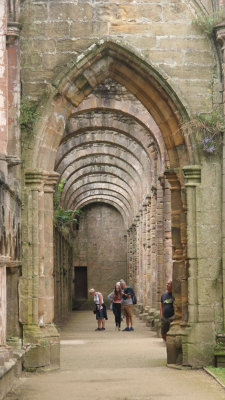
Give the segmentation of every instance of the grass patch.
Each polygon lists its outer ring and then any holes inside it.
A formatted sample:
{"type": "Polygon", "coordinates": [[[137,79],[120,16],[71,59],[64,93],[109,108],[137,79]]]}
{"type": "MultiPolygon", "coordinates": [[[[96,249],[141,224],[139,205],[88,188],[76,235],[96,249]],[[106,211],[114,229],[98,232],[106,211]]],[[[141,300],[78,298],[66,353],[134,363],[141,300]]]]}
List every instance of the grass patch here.
{"type": "Polygon", "coordinates": [[[218,368],[211,366],[207,366],[206,369],[218,378],[222,384],[223,383],[225,386],[225,368],[218,368]]]}

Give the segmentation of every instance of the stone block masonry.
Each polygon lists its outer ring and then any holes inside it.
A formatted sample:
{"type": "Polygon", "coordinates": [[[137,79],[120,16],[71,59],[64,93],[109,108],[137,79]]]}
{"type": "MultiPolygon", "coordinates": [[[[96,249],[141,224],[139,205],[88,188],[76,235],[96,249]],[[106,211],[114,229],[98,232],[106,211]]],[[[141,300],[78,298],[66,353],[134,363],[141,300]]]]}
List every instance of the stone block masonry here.
{"type": "Polygon", "coordinates": [[[62,69],[65,64],[71,61],[91,44],[102,38],[106,38],[114,40],[122,40],[125,46],[130,46],[145,57],[147,61],[160,68],[183,98],[189,104],[197,111],[204,105],[204,109],[209,109],[210,103],[208,96],[208,84],[211,80],[217,61],[209,41],[194,26],[192,22],[196,14],[196,10],[190,2],[180,4],[169,1],[158,0],[154,2],[143,2],[138,0],[134,2],[118,1],[101,1],[89,2],[77,1],[73,2],[65,0],[61,3],[55,0],[46,4],[43,0],[24,4],[21,11],[22,27],[21,41],[22,55],[22,77],[24,94],[36,100],[47,88],[55,74],[62,69]],[[197,93],[186,89],[190,83],[198,89],[197,93]],[[29,38],[29,46],[27,46],[27,38],[29,38]],[[34,55],[38,53],[38,58],[34,55]]]}

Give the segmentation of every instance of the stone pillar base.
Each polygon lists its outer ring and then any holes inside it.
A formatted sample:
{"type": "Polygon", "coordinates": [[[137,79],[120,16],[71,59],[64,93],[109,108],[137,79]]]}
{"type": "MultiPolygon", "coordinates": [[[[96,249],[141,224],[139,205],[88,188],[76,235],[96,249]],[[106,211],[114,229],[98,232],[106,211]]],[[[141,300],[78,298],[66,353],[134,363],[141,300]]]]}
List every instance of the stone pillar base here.
{"type": "Polygon", "coordinates": [[[181,326],[180,321],[178,322],[175,321],[171,323],[171,326],[166,338],[167,356],[167,364],[170,364],[183,365],[184,358],[183,355],[183,344],[184,338],[187,334],[185,331],[186,326],[181,326]]]}
{"type": "Polygon", "coordinates": [[[10,347],[6,345],[2,345],[1,347],[0,345],[0,366],[2,366],[11,359],[13,355],[13,351],[12,351],[11,347],[10,347]]]}
{"type": "Polygon", "coordinates": [[[53,324],[49,324],[42,327],[35,325],[25,325],[23,328],[23,335],[24,346],[27,350],[24,359],[24,369],[27,371],[36,371],[37,369],[48,370],[55,369],[59,368],[60,364],[60,341],[59,334],[56,328],[53,324]]]}

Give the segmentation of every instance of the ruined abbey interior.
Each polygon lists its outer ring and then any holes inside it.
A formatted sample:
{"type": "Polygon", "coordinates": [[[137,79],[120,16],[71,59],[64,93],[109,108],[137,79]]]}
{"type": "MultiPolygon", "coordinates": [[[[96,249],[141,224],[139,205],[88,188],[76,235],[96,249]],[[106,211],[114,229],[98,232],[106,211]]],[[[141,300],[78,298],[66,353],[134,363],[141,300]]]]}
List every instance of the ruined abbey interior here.
{"type": "Polygon", "coordinates": [[[224,110],[224,59],[225,19],[224,0],[2,0],[0,7],[0,272],[0,355],[1,380],[8,374],[14,375],[13,368],[20,360],[26,370],[59,366],[59,336],[57,325],[75,307],[89,307],[88,288],[95,287],[107,296],[117,280],[123,278],[134,287],[138,299],[137,312],[146,314],[153,329],[157,327],[161,295],[168,279],[172,279],[175,302],[175,318],[167,338],[167,362],[195,368],[214,363],[216,343],[225,341],[225,185],[224,126],[221,120],[224,110]],[[80,210],[77,221],[64,226],[55,222],[53,198],[59,182],[63,182],[60,203],[61,210],[80,210]],[[221,126],[210,135],[201,136],[196,121],[199,115],[212,126],[221,126]],[[210,32],[202,25],[217,15],[210,32]]]}

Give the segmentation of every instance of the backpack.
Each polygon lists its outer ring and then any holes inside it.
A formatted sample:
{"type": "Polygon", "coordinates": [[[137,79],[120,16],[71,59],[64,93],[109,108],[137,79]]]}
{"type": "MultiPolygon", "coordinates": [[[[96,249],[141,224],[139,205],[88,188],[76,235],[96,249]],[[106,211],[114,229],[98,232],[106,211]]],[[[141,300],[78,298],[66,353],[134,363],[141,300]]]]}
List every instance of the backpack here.
{"type": "Polygon", "coordinates": [[[135,293],[133,293],[132,298],[132,300],[133,304],[137,304],[137,299],[135,293]]]}

